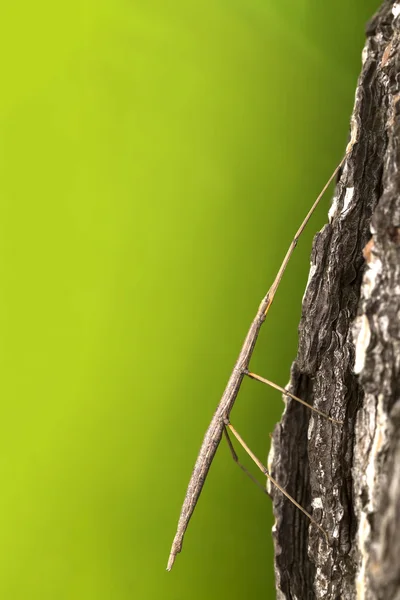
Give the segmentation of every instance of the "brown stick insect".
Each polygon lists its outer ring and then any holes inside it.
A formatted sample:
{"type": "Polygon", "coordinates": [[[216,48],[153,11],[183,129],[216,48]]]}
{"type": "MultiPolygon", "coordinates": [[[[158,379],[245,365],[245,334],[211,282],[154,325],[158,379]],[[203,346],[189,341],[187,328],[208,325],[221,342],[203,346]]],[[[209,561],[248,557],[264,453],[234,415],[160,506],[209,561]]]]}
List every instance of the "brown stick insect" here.
{"type": "Polygon", "coordinates": [[[288,263],[301,235],[313,213],[330,184],[342,166],[351,148],[350,143],[345,155],[330,177],[315,201],[295,235],[290,245],[273,283],[268,292],[261,302],[255,317],[251,324],[248,332],[219,404],[206,432],[188,486],[168,561],[167,570],[171,570],[177,554],[181,551],[184,536],[202,489],[210,467],[222,436],[226,438],[234,460],[251,479],[260,485],[239,461],[229,436],[229,431],[233,434],[240,444],[267,478],[298,508],[310,519],[311,523],[319,529],[328,541],[327,533],[316,520],[289,495],[269,473],[267,469],[253,453],[230,422],[229,417],[244,378],[246,376],[259,381],[274,388],[336,424],[342,424],[342,421],[337,420],[322,412],[292,394],[287,390],[260,376],[249,371],[249,364],[261,326],[265,320],[288,263]]]}

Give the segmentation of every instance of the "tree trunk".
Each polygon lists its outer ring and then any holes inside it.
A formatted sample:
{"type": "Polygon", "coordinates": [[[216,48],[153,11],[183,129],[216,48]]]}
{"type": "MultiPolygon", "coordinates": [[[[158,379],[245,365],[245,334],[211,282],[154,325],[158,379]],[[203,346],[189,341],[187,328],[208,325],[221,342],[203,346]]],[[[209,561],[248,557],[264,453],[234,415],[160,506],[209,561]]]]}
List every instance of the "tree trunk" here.
{"type": "Polygon", "coordinates": [[[309,411],[297,402],[287,399],[286,409],[274,432],[270,459],[272,475],[311,513],[328,534],[329,544],[317,528],[276,489],[271,488],[276,522],[274,529],[275,559],[278,599],[400,599],[400,203],[400,4],[386,0],[367,28],[367,37],[351,123],[351,151],[339,175],[328,223],[314,239],[309,280],[304,299],[300,325],[298,354],[291,371],[290,391],[345,424],[337,425],[309,411]]]}

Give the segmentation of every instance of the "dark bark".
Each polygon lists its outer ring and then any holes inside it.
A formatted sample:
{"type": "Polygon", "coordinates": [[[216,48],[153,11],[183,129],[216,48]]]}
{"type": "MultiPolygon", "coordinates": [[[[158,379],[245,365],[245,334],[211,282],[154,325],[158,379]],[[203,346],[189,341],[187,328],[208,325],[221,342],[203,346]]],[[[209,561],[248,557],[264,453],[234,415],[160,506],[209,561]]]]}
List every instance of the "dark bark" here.
{"type": "Polygon", "coordinates": [[[400,198],[400,5],[387,0],[367,27],[367,37],[351,123],[352,150],[339,176],[328,223],[314,240],[309,281],[303,303],[303,311],[299,329],[299,350],[291,372],[290,391],[334,417],[345,421],[343,426],[334,425],[326,419],[316,416],[295,401],[288,400],[285,412],[273,435],[272,474],[321,524],[329,535],[329,545],[307,518],[276,490],[271,488],[276,520],[274,533],[278,598],[317,599],[348,599],[357,598],[390,600],[400,598],[400,198]]]}

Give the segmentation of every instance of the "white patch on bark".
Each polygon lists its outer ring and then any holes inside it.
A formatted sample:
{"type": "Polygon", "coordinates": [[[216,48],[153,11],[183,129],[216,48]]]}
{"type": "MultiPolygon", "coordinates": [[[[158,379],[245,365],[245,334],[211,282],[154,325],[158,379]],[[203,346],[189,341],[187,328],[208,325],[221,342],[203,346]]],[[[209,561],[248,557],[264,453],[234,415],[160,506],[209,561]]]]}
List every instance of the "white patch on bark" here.
{"type": "Polygon", "coordinates": [[[393,7],[392,9],[392,13],[395,19],[400,13],[400,4],[396,3],[393,7]]]}
{"type": "Polygon", "coordinates": [[[370,342],[371,334],[369,323],[367,316],[364,314],[356,318],[353,328],[353,336],[355,332],[357,332],[355,336],[355,358],[354,373],[359,374],[363,369],[365,364],[366,352],[370,342]]]}
{"type": "Polygon", "coordinates": [[[308,278],[303,296],[302,301],[303,303],[308,288],[311,281],[316,271],[316,265],[310,263],[310,269],[309,273],[308,278]]]}
{"type": "Polygon", "coordinates": [[[314,498],[312,501],[312,507],[315,509],[323,509],[323,503],[321,498],[319,496],[318,498],[314,498]]]}
{"type": "Polygon", "coordinates": [[[329,222],[331,222],[335,216],[337,211],[338,205],[338,199],[336,193],[334,197],[333,196],[332,204],[329,210],[328,215],[329,222]]]}
{"type": "MultiPolygon", "coordinates": [[[[357,375],[363,370],[365,364],[366,354],[370,341],[371,335],[369,322],[366,315],[362,314],[357,317],[353,326],[353,338],[355,346],[355,363],[354,370],[357,375]]],[[[374,254],[372,249],[371,254],[371,258],[367,265],[367,269],[364,275],[362,286],[362,297],[366,300],[371,297],[372,292],[377,284],[377,280],[382,270],[382,263],[374,254]]]]}
{"type": "MultiPolygon", "coordinates": [[[[346,190],[343,202],[343,206],[340,213],[340,217],[345,216],[349,208],[354,195],[354,187],[350,187],[345,189],[346,190]]],[[[329,222],[332,222],[333,218],[337,215],[338,209],[338,198],[336,194],[333,199],[332,204],[328,213],[329,222]]]]}
{"type": "Polygon", "coordinates": [[[346,191],[344,199],[343,207],[341,211],[341,216],[345,215],[348,209],[354,195],[354,187],[350,187],[346,189],[346,191]]]}
{"type": "Polygon", "coordinates": [[[363,66],[368,57],[368,47],[369,46],[365,45],[362,51],[362,64],[363,66]]]}
{"type": "MultiPolygon", "coordinates": [[[[273,438],[271,441],[270,450],[268,454],[267,461],[267,467],[269,472],[271,472],[271,468],[274,461],[275,451],[274,445],[273,442],[273,438]]],[[[271,487],[272,485],[269,479],[270,478],[267,478],[266,483],[266,488],[269,495],[271,492],[271,487]]]]}

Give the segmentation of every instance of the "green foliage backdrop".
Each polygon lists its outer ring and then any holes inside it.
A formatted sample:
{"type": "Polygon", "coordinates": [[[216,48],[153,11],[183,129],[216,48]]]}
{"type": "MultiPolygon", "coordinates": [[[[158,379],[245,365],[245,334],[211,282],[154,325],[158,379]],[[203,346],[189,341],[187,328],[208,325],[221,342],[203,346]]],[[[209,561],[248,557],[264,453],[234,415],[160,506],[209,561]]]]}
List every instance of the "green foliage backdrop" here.
{"type": "MultiPolygon", "coordinates": [[[[271,504],[237,469],[222,444],[173,572],[164,571],[186,485],[204,432],[216,406],[251,318],[274,276],[296,227],[343,153],[360,61],[364,24],[378,6],[378,1],[256,0],[73,0],[66,4],[44,1],[7,3],[1,9],[2,92],[0,98],[0,278],[1,365],[0,506],[1,556],[0,597],[9,600],[233,599],[273,597],[271,504]]],[[[296,329],[307,275],[312,234],[326,221],[328,198],[313,220],[295,255],[264,330],[252,366],[261,374],[285,385],[296,349],[296,329]]],[[[247,380],[231,419],[260,458],[266,459],[270,433],[283,408],[279,394],[247,380]]]]}

